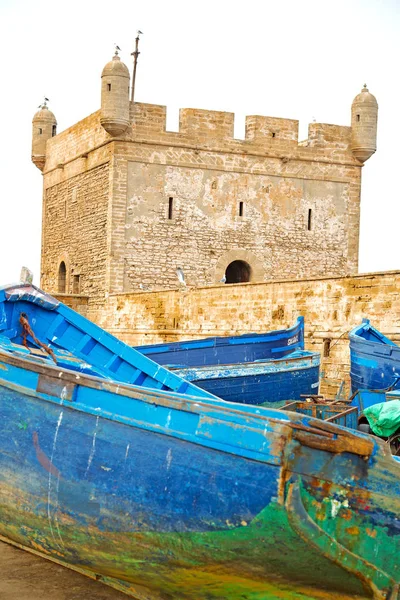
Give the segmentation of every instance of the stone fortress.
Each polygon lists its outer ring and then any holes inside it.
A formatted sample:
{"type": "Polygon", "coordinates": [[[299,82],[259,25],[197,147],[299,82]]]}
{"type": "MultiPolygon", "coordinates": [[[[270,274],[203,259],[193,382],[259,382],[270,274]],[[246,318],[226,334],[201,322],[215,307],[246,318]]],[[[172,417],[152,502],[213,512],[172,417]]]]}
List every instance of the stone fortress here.
{"type": "Polygon", "coordinates": [[[351,105],[351,127],[311,123],[307,140],[298,142],[298,120],[248,115],[244,140],[233,139],[234,114],[194,109],[181,109],[179,132],[166,132],[166,107],[133,102],[129,100],[130,74],[119,56],[115,55],[102,71],[101,109],[56,136],[56,120],[45,104],[33,118],[32,159],[44,175],[41,285],[48,290],[102,297],[108,293],[128,292],[140,289],[174,289],[177,285],[176,269],[181,268],[189,286],[211,285],[226,279],[226,283],[259,282],[277,279],[354,274],[358,267],[361,173],[363,164],[376,150],[377,102],[365,87],[351,105]]]}
{"type": "Polygon", "coordinates": [[[117,55],[103,68],[101,80],[101,109],[57,135],[55,117],[45,104],[33,117],[32,160],[43,173],[43,212],[41,286],[128,343],[134,344],[271,330],[292,325],[299,314],[305,315],[307,348],[322,351],[324,381],[346,379],[349,367],[347,332],[366,316],[391,339],[400,339],[400,273],[357,275],[362,164],[376,151],[378,105],[365,86],[351,104],[351,126],[310,123],[307,140],[298,141],[298,121],[273,117],[247,116],[245,140],[233,139],[234,114],[196,109],[181,109],[179,132],[166,131],[166,107],[130,101],[130,72],[117,55]],[[185,286],[177,279],[177,268],[184,270],[185,286]]]}

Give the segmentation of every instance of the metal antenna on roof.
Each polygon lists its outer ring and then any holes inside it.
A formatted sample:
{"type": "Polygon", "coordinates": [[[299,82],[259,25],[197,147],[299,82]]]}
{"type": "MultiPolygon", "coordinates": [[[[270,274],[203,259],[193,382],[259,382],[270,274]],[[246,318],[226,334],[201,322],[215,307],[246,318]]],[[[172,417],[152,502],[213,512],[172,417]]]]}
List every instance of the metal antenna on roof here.
{"type": "Polygon", "coordinates": [[[136,73],[138,57],[140,53],[138,49],[140,36],[144,33],[139,30],[137,32],[137,36],[135,40],[135,51],[130,54],[134,57],[133,73],[132,78],[131,97],[131,101],[133,104],[134,100],[135,84],[136,77],[136,73]]]}

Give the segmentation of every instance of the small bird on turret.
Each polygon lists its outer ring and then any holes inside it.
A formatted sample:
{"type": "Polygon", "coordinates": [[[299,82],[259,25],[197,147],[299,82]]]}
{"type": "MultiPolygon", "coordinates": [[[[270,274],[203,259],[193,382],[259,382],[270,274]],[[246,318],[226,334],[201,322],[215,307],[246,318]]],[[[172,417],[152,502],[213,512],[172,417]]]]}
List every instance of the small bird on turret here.
{"type": "Polygon", "coordinates": [[[38,107],[38,108],[42,108],[47,107],[47,102],[49,102],[49,99],[46,97],[44,97],[44,99],[43,103],[41,103],[38,107]]]}

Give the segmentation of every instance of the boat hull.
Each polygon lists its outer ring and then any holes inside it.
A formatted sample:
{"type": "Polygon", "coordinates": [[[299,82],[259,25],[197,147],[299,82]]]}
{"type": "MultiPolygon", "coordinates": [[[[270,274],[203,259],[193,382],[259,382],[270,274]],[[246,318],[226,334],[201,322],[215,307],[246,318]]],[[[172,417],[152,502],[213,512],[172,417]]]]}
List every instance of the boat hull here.
{"type": "Polygon", "coordinates": [[[303,395],[318,394],[320,358],[319,354],[304,352],[296,352],[280,360],[234,365],[223,365],[173,370],[181,377],[216,396],[228,401],[248,404],[281,403],[288,400],[300,400],[303,395]]]}
{"type": "Polygon", "coordinates": [[[396,382],[400,376],[400,348],[370,325],[368,320],[364,320],[362,324],[352,330],[349,335],[350,343],[350,371],[352,394],[360,390],[380,390],[385,389],[393,385],[399,385],[396,382]]]}
{"type": "Polygon", "coordinates": [[[304,317],[298,317],[296,324],[291,328],[259,334],[255,333],[238,336],[217,337],[168,343],[140,346],[134,348],[159,364],[174,368],[198,367],[210,365],[250,363],[258,360],[269,359],[279,359],[295,351],[304,349],[304,317]]]}
{"type": "MultiPolygon", "coordinates": [[[[223,402],[200,403],[198,399],[137,390],[79,377],[79,388],[71,401],[43,392],[42,379],[50,374],[33,366],[23,370],[17,359],[0,361],[0,536],[69,565],[96,574],[134,596],[148,600],[281,599],[300,600],[352,596],[385,598],[399,580],[399,467],[366,437],[342,431],[340,452],[331,452],[339,442],[312,420],[292,414],[249,407],[242,412],[223,402]],[[384,552],[390,542],[391,554],[384,552]]],[[[61,373],[61,381],[71,376],[61,373]]]]}
{"type": "Polygon", "coordinates": [[[109,334],[93,323],[33,285],[17,285],[0,287],[0,347],[19,356],[25,356],[43,363],[54,364],[54,360],[63,369],[71,369],[81,373],[149,388],[189,394],[201,397],[210,397],[207,392],[185,381],[109,334]],[[28,330],[23,327],[20,317],[24,317],[28,330]]]}

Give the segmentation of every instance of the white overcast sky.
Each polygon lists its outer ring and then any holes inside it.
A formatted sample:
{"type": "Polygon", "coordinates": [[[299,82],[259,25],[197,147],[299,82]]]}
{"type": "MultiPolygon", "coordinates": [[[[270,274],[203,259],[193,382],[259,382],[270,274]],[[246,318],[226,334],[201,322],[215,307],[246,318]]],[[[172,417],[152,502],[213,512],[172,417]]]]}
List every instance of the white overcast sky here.
{"type": "Polygon", "coordinates": [[[136,91],[137,101],[168,105],[168,128],[177,128],[179,107],[194,107],[236,112],[236,137],[244,136],[244,115],[259,114],[300,120],[300,139],[306,138],[308,123],[312,121],[350,125],[350,104],[365,82],[379,102],[378,151],[363,167],[360,254],[360,272],[400,269],[399,229],[400,223],[400,176],[399,155],[400,133],[400,0],[247,0],[151,1],[113,0],[0,0],[0,47],[2,59],[0,104],[1,124],[0,163],[1,184],[0,209],[0,285],[18,280],[21,266],[26,265],[34,271],[36,285],[40,278],[42,174],[31,162],[31,120],[44,95],[50,99],[49,107],[56,115],[59,132],[100,108],[100,77],[103,66],[112,57],[115,42],[122,48],[121,58],[131,68],[131,54],[137,29],[144,32],[141,42],[136,91]]]}

